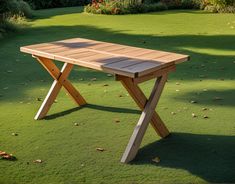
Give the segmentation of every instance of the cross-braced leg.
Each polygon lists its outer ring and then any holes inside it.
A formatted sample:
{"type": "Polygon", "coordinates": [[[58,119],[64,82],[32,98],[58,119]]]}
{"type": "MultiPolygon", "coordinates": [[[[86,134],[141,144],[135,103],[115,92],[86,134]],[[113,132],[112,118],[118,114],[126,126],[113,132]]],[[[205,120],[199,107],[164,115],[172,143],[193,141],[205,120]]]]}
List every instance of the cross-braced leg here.
{"type": "Polygon", "coordinates": [[[144,98],[147,98],[145,97],[140,89],[137,90],[135,86],[130,85],[130,84],[123,80],[124,85],[128,90],[128,91],[142,109],[142,105],[144,105],[143,111],[131,137],[124,153],[120,162],[127,163],[135,158],[144,135],[150,121],[154,122],[154,126],[152,122],[152,124],[155,129],[162,137],[169,135],[169,132],[155,111],[156,106],[159,100],[166,81],[167,79],[167,74],[158,78],[156,81],[148,101],[144,98]]]}
{"type": "MultiPolygon", "coordinates": [[[[145,95],[139,87],[138,85],[133,82],[131,78],[122,76],[120,79],[121,82],[126,89],[130,95],[134,100],[141,110],[144,110],[144,108],[148,101],[145,95]]],[[[154,111],[153,114],[151,121],[151,124],[152,126],[155,130],[158,135],[163,138],[168,136],[169,134],[169,132],[167,128],[164,124],[157,112],[154,111]]]]}
{"type": "Polygon", "coordinates": [[[68,93],[72,98],[78,105],[82,105],[87,104],[85,100],[81,95],[67,79],[67,78],[71,71],[73,67],[73,64],[65,63],[60,71],[57,67],[52,60],[46,58],[36,57],[37,59],[49,73],[55,80],[54,81],[48,93],[41,106],[34,119],[41,119],[45,117],[54,101],[56,98],[62,86],[66,89],[68,93]]]}

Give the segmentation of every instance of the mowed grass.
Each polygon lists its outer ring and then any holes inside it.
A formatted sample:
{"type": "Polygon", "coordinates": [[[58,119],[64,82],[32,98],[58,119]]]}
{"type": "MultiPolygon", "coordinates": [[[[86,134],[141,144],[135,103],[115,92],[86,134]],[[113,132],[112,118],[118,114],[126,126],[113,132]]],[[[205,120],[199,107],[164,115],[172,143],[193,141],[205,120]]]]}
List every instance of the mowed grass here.
{"type": "MultiPolygon", "coordinates": [[[[10,161],[0,160],[0,184],[64,184],[87,183],[207,183],[224,183],[235,182],[235,51],[235,14],[211,14],[199,11],[167,11],[159,13],[117,16],[91,15],[83,13],[81,8],[70,8],[36,11],[37,17],[25,23],[25,27],[20,33],[12,34],[0,41],[0,150],[12,153],[17,157],[17,161],[10,161]],[[129,164],[121,164],[119,161],[141,113],[120,83],[103,73],[76,66],[69,78],[90,104],[83,108],[77,108],[63,90],[50,110],[46,119],[39,121],[32,119],[42,103],[36,98],[44,98],[52,82],[51,78],[35,59],[19,51],[20,46],[69,38],[80,37],[136,46],[145,48],[165,50],[187,54],[191,55],[191,61],[178,66],[177,71],[171,74],[165,88],[157,110],[171,132],[171,136],[163,140],[158,137],[150,125],[149,126],[136,159],[129,164]],[[154,157],[160,157],[160,163],[151,162],[154,157]],[[32,162],[37,159],[41,159],[44,163],[38,164],[32,162]],[[97,152],[96,147],[104,148],[105,152],[97,152]],[[191,113],[195,113],[197,117],[193,118],[191,113]],[[90,80],[97,77],[97,81],[90,80]],[[76,122],[80,126],[73,126],[76,122]],[[11,135],[18,132],[18,136],[11,135]],[[208,120],[202,117],[209,116],[208,120]]],[[[154,81],[150,81],[140,86],[148,95],[154,81]]]]}

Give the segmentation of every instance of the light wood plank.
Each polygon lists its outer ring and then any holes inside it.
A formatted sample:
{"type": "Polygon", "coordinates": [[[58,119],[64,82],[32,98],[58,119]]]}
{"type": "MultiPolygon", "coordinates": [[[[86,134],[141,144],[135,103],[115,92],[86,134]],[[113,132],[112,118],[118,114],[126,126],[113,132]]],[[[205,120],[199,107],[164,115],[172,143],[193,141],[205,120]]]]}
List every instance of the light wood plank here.
{"type": "Polygon", "coordinates": [[[156,106],[159,100],[166,81],[168,76],[164,75],[162,77],[158,78],[155,84],[151,94],[147,103],[145,106],[143,111],[137,124],[131,137],[124,153],[120,162],[127,163],[134,159],[137,153],[142,140],[152,116],[155,111],[156,106]]]}
{"type": "MultiPolygon", "coordinates": [[[[118,80],[120,80],[122,84],[139,107],[142,111],[144,109],[145,105],[147,102],[148,101],[145,95],[142,91],[132,80],[132,78],[127,77],[117,75],[119,76],[116,76],[118,80]]],[[[167,137],[169,135],[169,131],[168,130],[157,113],[155,112],[154,112],[151,120],[151,124],[154,129],[159,136],[165,138],[163,137],[167,137]]]]}

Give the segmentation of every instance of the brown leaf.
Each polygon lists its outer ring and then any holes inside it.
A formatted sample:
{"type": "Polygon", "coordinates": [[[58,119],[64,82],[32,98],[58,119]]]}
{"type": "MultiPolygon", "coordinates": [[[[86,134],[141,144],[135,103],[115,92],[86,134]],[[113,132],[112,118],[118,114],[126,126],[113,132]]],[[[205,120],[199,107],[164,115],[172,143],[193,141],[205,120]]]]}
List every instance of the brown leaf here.
{"type": "Polygon", "coordinates": [[[160,158],[158,157],[155,158],[151,160],[156,163],[160,163],[160,158]]]}
{"type": "Polygon", "coordinates": [[[209,117],[206,115],[203,116],[204,119],[208,119],[209,117]]]}
{"type": "Polygon", "coordinates": [[[215,101],[222,100],[222,98],[220,97],[214,97],[213,100],[215,101]]]}
{"type": "Polygon", "coordinates": [[[42,101],[42,98],[39,97],[35,99],[38,101],[42,101]]]}
{"type": "Polygon", "coordinates": [[[44,162],[40,159],[36,159],[38,160],[34,160],[33,163],[40,163],[44,162]]]}
{"type": "Polygon", "coordinates": [[[97,149],[96,147],[96,150],[102,152],[106,150],[103,148],[98,147],[97,149]]]}
{"type": "Polygon", "coordinates": [[[79,126],[79,123],[74,123],[74,126],[79,126]]]}
{"type": "Polygon", "coordinates": [[[92,81],[97,81],[97,78],[91,78],[93,79],[89,79],[92,81]]]}
{"type": "Polygon", "coordinates": [[[121,121],[117,118],[113,121],[115,121],[115,123],[119,123],[121,121]]]}
{"type": "Polygon", "coordinates": [[[2,159],[9,160],[16,160],[16,156],[15,158],[12,154],[9,154],[3,151],[0,151],[0,156],[2,159]]]}
{"type": "Polygon", "coordinates": [[[12,133],[12,136],[18,136],[18,133],[12,133]]]}

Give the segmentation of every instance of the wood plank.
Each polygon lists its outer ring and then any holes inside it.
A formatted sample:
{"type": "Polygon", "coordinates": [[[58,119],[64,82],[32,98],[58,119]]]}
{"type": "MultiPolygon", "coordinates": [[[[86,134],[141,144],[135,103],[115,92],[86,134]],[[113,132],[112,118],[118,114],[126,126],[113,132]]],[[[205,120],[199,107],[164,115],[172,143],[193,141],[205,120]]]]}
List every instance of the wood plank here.
{"type": "Polygon", "coordinates": [[[86,104],[86,102],[85,100],[78,91],[74,88],[70,82],[66,79],[73,67],[73,65],[68,63],[65,63],[61,71],[59,70],[52,60],[46,58],[38,57],[37,58],[37,59],[43,66],[54,79],[55,80],[63,86],[67,91],[71,98],[75,101],[77,105],[82,105],[86,104]]]}
{"type": "Polygon", "coordinates": [[[107,64],[104,66],[115,70],[117,69],[118,70],[122,70],[122,68],[129,67],[130,67],[137,64],[142,63],[142,61],[140,60],[130,59],[126,59],[128,60],[125,60],[109,64],[107,64]]]}
{"type": "Polygon", "coordinates": [[[164,75],[162,77],[158,78],[151,93],[150,97],[146,104],[138,122],[131,137],[124,153],[122,157],[121,162],[126,163],[131,162],[129,161],[133,160],[137,153],[142,140],[152,116],[155,111],[156,106],[159,100],[166,81],[168,76],[164,75]]]}
{"type": "Polygon", "coordinates": [[[165,74],[167,74],[176,70],[176,68],[175,64],[173,65],[171,65],[167,67],[165,67],[159,70],[145,75],[135,78],[132,79],[134,83],[134,84],[138,84],[152,79],[155,78],[159,77],[165,74]]]}
{"type": "MultiPolygon", "coordinates": [[[[129,77],[133,77],[142,76],[152,72],[156,71],[173,63],[178,63],[186,61],[190,58],[186,55],[173,53],[161,51],[157,51],[149,49],[141,48],[118,44],[113,43],[103,42],[80,38],[73,39],[69,39],[55,42],[33,45],[31,46],[21,47],[22,52],[30,53],[37,56],[58,60],[81,66],[113,73],[125,75],[129,77]],[[132,67],[127,64],[125,68],[115,66],[113,69],[108,65],[108,61],[114,64],[110,57],[121,58],[126,58],[129,60],[136,60],[138,64],[132,67]],[[138,63],[143,62],[144,64],[138,63]],[[155,62],[157,64],[152,64],[155,62]]],[[[120,59],[119,62],[124,60],[120,59]]]]}
{"type": "MultiPolygon", "coordinates": [[[[117,75],[117,79],[121,81],[122,84],[139,107],[142,111],[144,109],[145,105],[147,102],[148,101],[145,95],[139,87],[138,85],[134,84],[134,83],[131,78],[123,76],[117,75]]],[[[154,129],[159,136],[165,138],[163,137],[167,137],[169,135],[169,131],[168,130],[159,116],[156,112],[154,112],[151,120],[151,124],[154,129]]]]}
{"type": "Polygon", "coordinates": [[[129,67],[121,68],[125,71],[128,71],[132,73],[135,73],[137,78],[138,77],[139,77],[147,74],[158,70],[162,68],[173,64],[174,63],[165,63],[163,66],[162,62],[154,62],[148,61],[150,62],[145,61],[147,62],[142,62],[132,66],[127,66],[129,67]]]}

